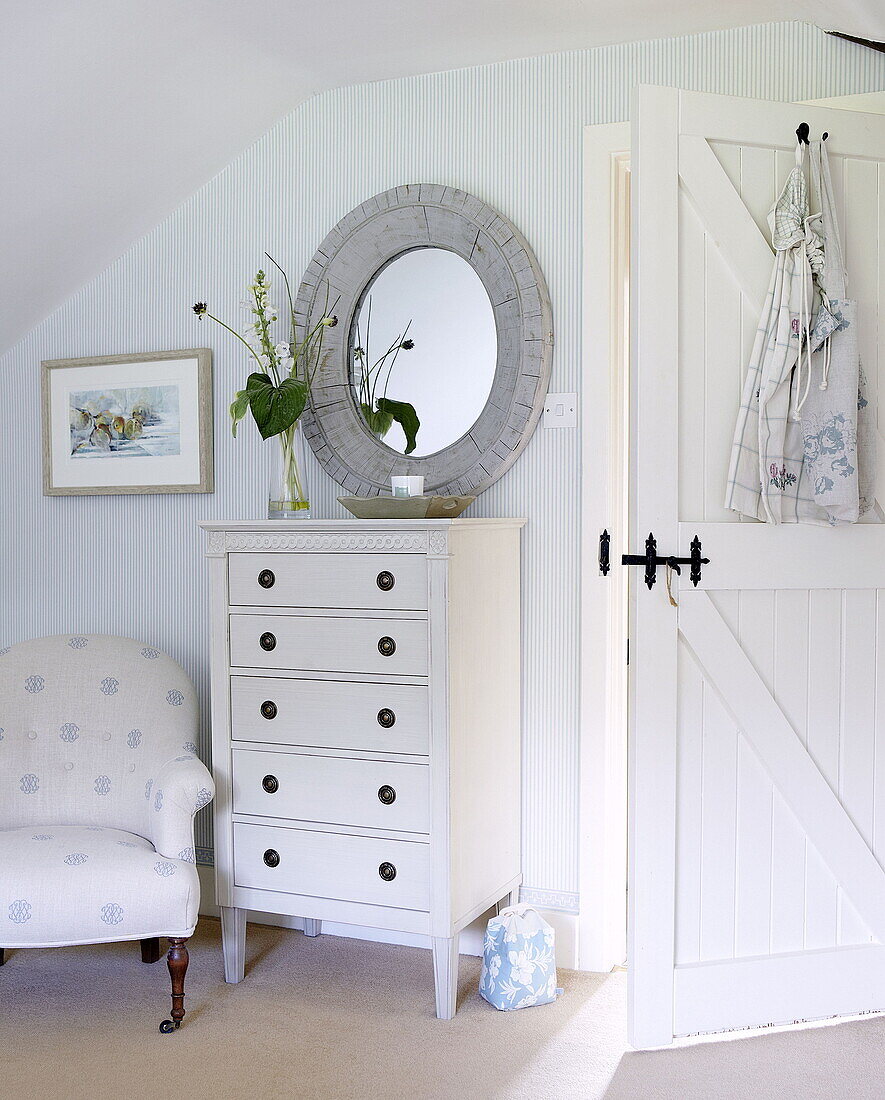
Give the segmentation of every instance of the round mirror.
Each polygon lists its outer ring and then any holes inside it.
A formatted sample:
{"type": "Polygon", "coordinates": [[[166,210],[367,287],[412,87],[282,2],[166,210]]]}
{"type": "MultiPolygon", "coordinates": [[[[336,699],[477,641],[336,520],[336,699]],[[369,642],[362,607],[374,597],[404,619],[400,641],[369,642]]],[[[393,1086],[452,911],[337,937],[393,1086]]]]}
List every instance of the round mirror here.
{"type": "Polygon", "coordinates": [[[350,335],[350,381],[356,408],[372,434],[397,453],[417,457],[433,455],[456,442],[474,426],[489,399],[497,363],[497,336],[494,312],[487,291],[471,265],[458,254],[440,247],[425,247],[401,254],[380,270],[367,285],[355,314],[350,335]]]}
{"type": "Polygon", "coordinates": [[[550,371],[553,342],[551,307],[543,275],[528,244],[511,221],[474,196],[453,187],[426,183],[395,187],[362,202],[331,229],[307,266],[294,306],[297,330],[307,334],[332,310],[341,323],[326,330],[322,354],[302,419],[307,440],[327,474],[350,495],[368,496],[391,492],[391,476],[423,476],[425,492],[441,496],[476,495],[504,474],[525,447],[540,417],[550,371]]]}

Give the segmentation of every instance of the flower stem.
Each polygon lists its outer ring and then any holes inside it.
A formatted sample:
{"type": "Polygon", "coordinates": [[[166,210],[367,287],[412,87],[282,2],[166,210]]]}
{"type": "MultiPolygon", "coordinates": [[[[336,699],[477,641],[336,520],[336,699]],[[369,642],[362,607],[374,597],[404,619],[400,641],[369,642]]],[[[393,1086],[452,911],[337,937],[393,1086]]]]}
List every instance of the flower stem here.
{"type": "Polygon", "coordinates": [[[290,343],[296,344],[295,312],[290,285],[287,274],[270,254],[265,252],[266,256],[282,275],[283,277],[290,309],[290,343]]]}
{"type": "Polygon", "coordinates": [[[263,374],[264,365],[254,350],[244,338],[237,332],[218,318],[206,311],[205,315],[220,325],[235,336],[246,348],[262,369],[263,374]]]}
{"type": "Polygon", "coordinates": [[[303,488],[298,462],[297,448],[298,428],[297,423],[280,433],[278,437],[280,443],[282,464],[281,473],[281,481],[282,499],[279,504],[283,510],[300,510],[308,503],[303,488]]]}

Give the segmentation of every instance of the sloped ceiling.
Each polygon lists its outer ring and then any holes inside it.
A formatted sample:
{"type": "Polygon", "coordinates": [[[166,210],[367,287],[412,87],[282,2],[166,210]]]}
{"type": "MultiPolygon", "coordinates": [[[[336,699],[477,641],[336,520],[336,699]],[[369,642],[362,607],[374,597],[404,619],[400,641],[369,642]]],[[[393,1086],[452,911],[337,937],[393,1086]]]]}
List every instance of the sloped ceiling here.
{"type": "Polygon", "coordinates": [[[3,34],[0,40],[0,257],[0,355],[306,97],[333,87],[578,48],[692,33],[775,20],[802,19],[869,39],[885,39],[885,4],[880,0],[628,0],[320,0],[80,0],[50,0],[30,5],[3,0],[3,34]]]}

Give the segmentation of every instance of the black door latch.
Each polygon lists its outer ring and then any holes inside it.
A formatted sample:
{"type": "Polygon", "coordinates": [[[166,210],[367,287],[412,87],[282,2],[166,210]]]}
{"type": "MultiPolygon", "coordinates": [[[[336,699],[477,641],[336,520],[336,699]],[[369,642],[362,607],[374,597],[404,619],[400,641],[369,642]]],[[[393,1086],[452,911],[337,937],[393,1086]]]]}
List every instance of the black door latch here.
{"type": "Polygon", "coordinates": [[[610,571],[610,536],[606,528],[600,536],[598,559],[599,571],[601,575],[607,576],[610,571]]]}
{"type": "MultiPolygon", "coordinates": [[[[646,551],[644,555],[624,554],[621,560],[623,565],[641,565],[645,567],[644,582],[650,591],[656,582],[656,570],[658,566],[666,566],[681,575],[680,565],[690,565],[689,577],[693,586],[697,586],[701,579],[701,566],[709,563],[709,559],[702,556],[702,546],[697,534],[690,543],[690,557],[662,557],[657,555],[657,543],[651,532],[645,542],[646,551]]],[[[600,568],[602,550],[600,546],[600,568]]]]}

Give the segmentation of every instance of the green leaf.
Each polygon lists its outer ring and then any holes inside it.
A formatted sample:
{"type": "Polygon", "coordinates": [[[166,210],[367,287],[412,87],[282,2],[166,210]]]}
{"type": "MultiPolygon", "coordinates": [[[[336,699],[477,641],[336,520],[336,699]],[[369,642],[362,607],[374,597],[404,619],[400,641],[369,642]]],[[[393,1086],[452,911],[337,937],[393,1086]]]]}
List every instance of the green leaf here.
{"type": "Polygon", "coordinates": [[[307,402],[308,392],[308,385],[303,379],[287,378],[278,387],[273,385],[268,375],[255,373],[248,376],[246,392],[249,396],[249,403],[253,417],[263,439],[267,439],[277,435],[289,428],[299,419],[307,402]]]}
{"type": "Polygon", "coordinates": [[[233,401],[230,406],[230,414],[232,422],[232,434],[236,438],[238,423],[244,417],[249,408],[250,400],[249,390],[237,391],[233,401]]]}
{"type": "Polygon", "coordinates": [[[406,438],[406,447],[404,453],[408,455],[415,449],[417,434],[420,427],[420,421],[412,404],[387,398],[379,398],[376,403],[378,412],[388,414],[400,424],[406,438]]]}
{"type": "Polygon", "coordinates": [[[386,435],[393,423],[393,414],[374,411],[368,403],[361,403],[360,407],[367,425],[371,431],[381,439],[386,435]]]}

